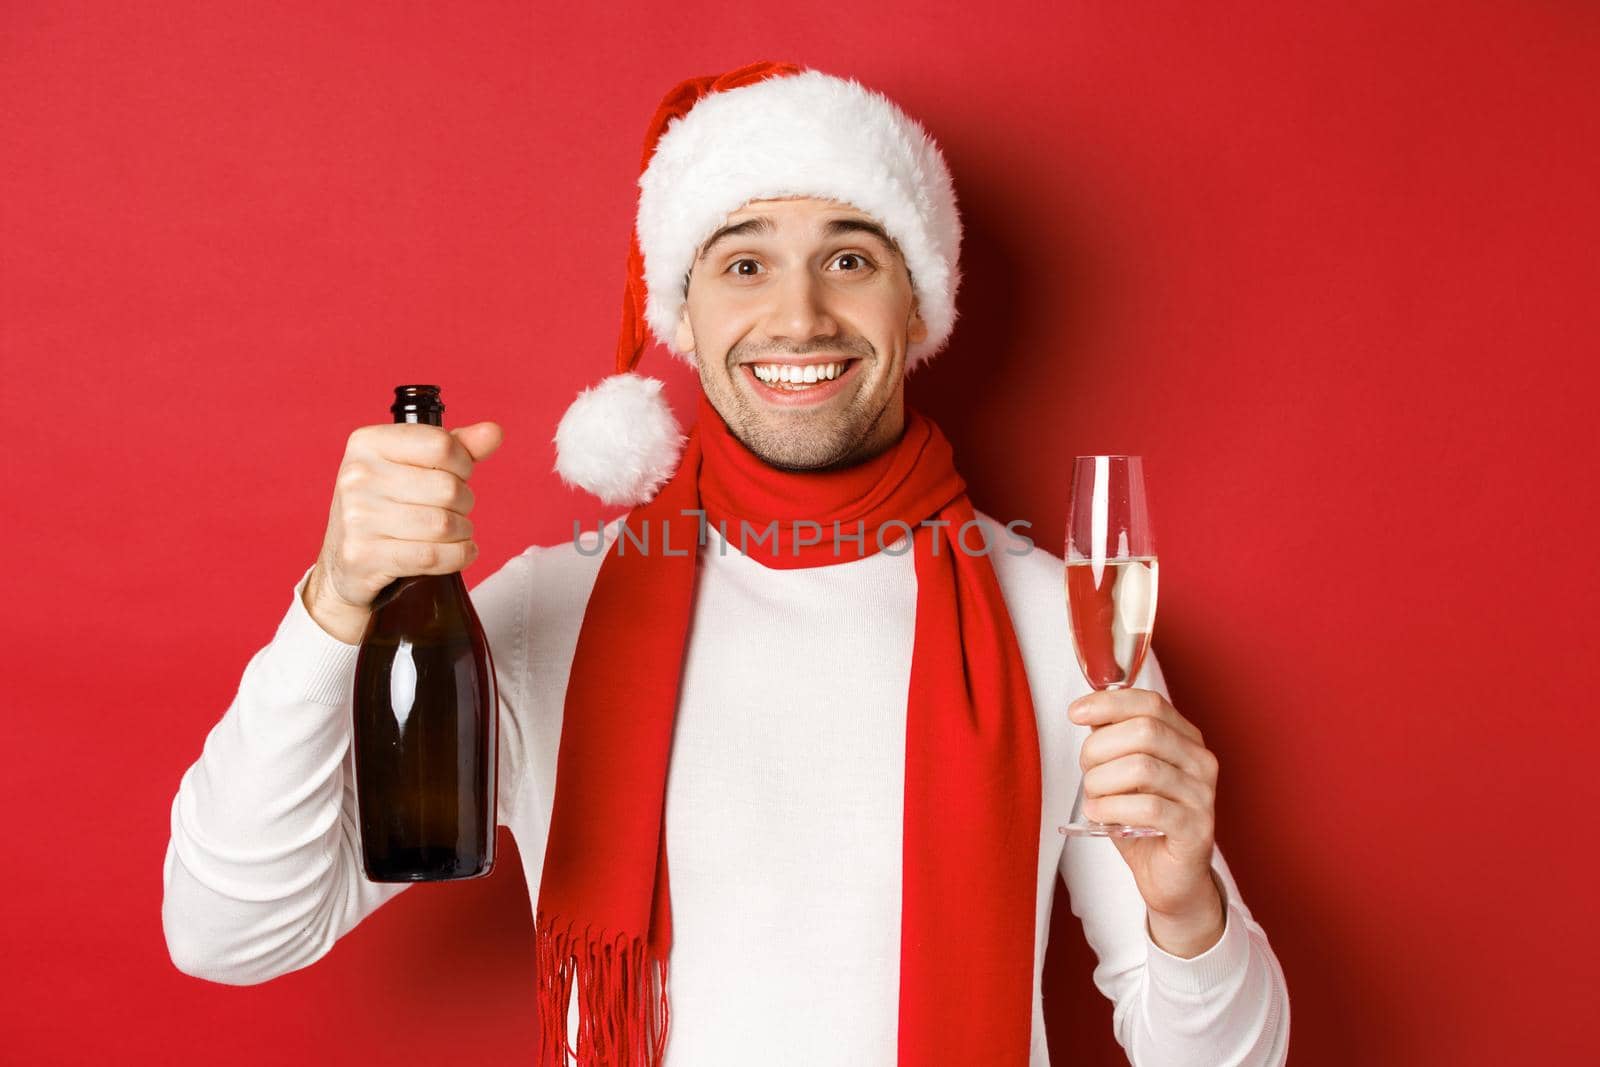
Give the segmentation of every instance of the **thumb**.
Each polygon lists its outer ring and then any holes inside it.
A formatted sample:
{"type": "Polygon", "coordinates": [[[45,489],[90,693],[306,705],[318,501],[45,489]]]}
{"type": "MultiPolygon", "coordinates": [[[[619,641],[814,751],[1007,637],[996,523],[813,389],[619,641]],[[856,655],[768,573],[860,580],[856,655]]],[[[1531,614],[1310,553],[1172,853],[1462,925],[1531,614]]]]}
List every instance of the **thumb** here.
{"type": "Polygon", "coordinates": [[[503,429],[496,423],[489,420],[454,429],[450,431],[470,454],[474,462],[479,462],[487,458],[498,450],[503,441],[504,435],[503,429]]]}

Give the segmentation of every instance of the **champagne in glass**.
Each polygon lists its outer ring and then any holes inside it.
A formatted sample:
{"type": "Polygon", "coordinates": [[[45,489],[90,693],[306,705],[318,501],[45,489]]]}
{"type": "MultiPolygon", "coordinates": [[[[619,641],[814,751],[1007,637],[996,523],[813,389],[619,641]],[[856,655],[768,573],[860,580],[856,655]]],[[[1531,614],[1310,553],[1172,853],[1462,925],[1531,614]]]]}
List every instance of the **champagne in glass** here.
{"type": "MultiPolygon", "coordinates": [[[[1066,591],[1074,650],[1085,679],[1094,690],[1129,688],[1138,675],[1151,641],[1157,599],[1158,564],[1145,495],[1141,456],[1103,455],[1076,457],[1071,489],[1066,552],[1066,591]]],[[[1160,829],[1097,822],[1083,817],[1084,788],[1081,779],[1068,824],[1057,829],[1070,836],[1162,836],[1160,829]]]]}

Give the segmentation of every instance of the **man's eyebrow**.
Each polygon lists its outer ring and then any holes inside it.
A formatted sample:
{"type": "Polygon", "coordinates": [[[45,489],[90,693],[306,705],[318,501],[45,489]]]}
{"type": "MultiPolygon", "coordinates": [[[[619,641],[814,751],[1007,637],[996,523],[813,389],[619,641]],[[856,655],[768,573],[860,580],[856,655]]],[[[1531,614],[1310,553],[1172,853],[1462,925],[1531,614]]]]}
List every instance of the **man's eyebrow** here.
{"type": "Polygon", "coordinates": [[[881,225],[868,219],[850,218],[840,218],[829,221],[825,229],[825,235],[830,238],[852,233],[865,233],[876,237],[886,248],[894,250],[898,247],[881,225]]]}
{"type": "Polygon", "coordinates": [[[730,224],[719,229],[705,242],[696,261],[705,259],[717,243],[726,238],[750,234],[769,235],[774,231],[775,226],[771,218],[766,216],[756,216],[737,223],[730,224]]]}
{"type": "MultiPolygon", "coordinates": [[[[769,216],[757,216],[721,227],[706,241],[697,257],[697,261],[707,258],[715,246],[723,239],[751,234],[769,236],[775,231],[775,225],[769,216]]],[[[877,238],[888,249],[897,250],[898,246],[881,225],[871,220],[856,218],[836,218],[828,222],[824,230],[824,237],[833,238],[852,233],[865,233],[877,238]]]]}

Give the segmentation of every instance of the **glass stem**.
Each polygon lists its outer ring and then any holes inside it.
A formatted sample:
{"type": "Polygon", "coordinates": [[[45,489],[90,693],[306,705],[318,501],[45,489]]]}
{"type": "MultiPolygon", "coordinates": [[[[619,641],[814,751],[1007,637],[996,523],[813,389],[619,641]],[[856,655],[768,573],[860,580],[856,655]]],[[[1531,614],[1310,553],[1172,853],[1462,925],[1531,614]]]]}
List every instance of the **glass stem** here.
{"type": "Polygon", "coordinates": [[[1084,783],[1080,776],[1080,780],[1068,820],[1068,825],[1075,825],[1083,821],[1091,821],[1084,818],[1082,810],[1085,798],[1084,783]]]}

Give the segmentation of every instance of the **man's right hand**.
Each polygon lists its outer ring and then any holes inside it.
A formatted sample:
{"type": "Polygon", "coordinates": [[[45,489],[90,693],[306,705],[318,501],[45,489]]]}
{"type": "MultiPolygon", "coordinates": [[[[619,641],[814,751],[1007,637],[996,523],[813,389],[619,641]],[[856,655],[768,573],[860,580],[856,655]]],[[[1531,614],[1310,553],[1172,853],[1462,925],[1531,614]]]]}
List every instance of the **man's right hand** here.
{"type": "Polygon", "coordinates": [[[467,484],[476,463],[495,453],[504,438],[502,428],[494,422],[480,422],[449,431],[425,424],[391,423],[360,427],[351,434],[337,478],[324,544],[302,595],[306,608],[324,630],[347,644],[360,643],[376,595],[398,577],[425,574],[447,574],[463,570],[478,555],[469,514],[475,497],[467,484]]]}

